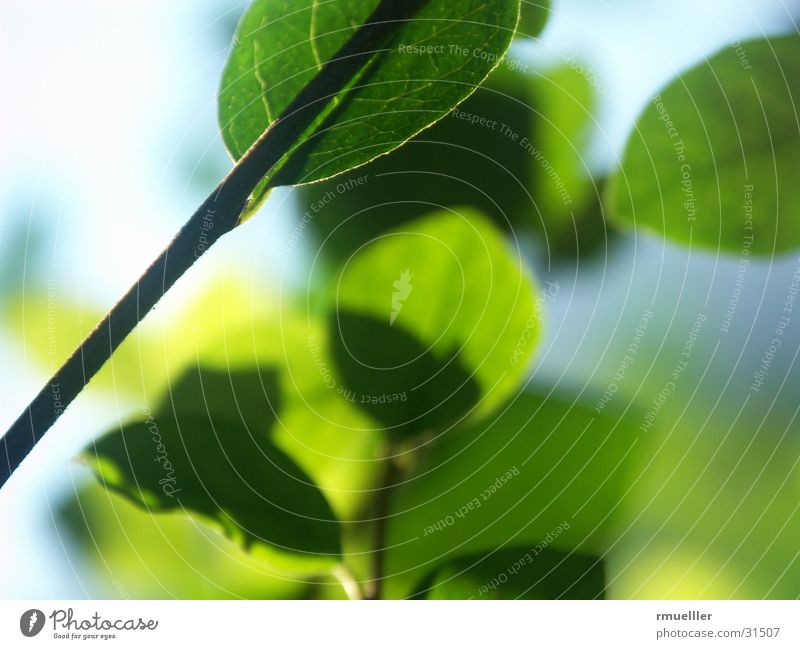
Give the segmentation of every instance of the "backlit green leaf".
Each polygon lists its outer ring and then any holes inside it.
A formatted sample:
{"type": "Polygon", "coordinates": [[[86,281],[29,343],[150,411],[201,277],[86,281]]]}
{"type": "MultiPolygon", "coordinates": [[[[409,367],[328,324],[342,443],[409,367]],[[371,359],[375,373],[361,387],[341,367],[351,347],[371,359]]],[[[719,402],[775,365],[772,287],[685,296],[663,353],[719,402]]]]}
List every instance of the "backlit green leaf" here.
{"type": "MultiPolygon", "coordinates": [[[[341,173],[394,149],[445,114],[474,90],[498,63],[511,41],[519,13],[519,0],[466,0],[456,3],[445,0],[405,0],[394,5],[407,10],[409,16],[382,47],[361,55],[361,68],[345,90],[331,97],[324,111],[272,172],[260,189],[311,182],[341,173]]],[[[238,160],[278,117],[380,4],[378,0],[255,0],[240,23],[223,77],[219,98],[219,118],[224,140],[233,157],[238,160]]]]}
{"type": "Polygon", "coordinates": [[[627,225],[656,232],[681,243],[736,252],[767,254],[800,246],[800,184],[796,181],[800,156],[800,35],[746,41],[735,47],[731,45],[676,79],[654,98],[642,114],[627,145],[622,164],[611,185],[608,203],[612,215],[627,225]]]}
{"type": "Polygon", "coordinates": [[[585,252],[604,238],[605,225],[599,213],[599,197],[584,159],[592,131],[592,113],[595,104],[594,89],[573,53],[564,52],[571,64],[534,72],[531,65],[510,55],[491,75],[484,85],[444,118],[400,148],[336,179],[297,188],[300,211],[313,217],[307,222],[318,236],[320,252],[330,259],[344,259],[379,234],[440,207],[472,206],[491,218],[498,226],[519,236],[523,230],[539,232],[550,255],[574,254],[576,234],[581,238],[580,252],[585,252]]]}
{"type": "Polygon", "coordinates": [[[339,525],[323,494],[304,472],[268,439],[280,407],[278,373],[269,369],[225,373],[191,369],[152,412],[145,411],[143,420],[135,421],[97,441],[83,456],[105,486],[119,492],[139,505],[155,512],[183,511],[193,513],[223,529],[225,534],[255,555],[264,554],[270,562],[290,570],[312,572],[328,569],[338,562],[340,553],[339,525]]]}
{"type": "Polygon", "coordinates": [[[436,213],[392,230],[365,247],[343,267],[335,283],[335,312],[331,320],[331,336],[344,393],[394,433],[407,434],[436,429],[472,413],[487,414],[517,389],[538,339],[540,324],[532,281],[525,271],[518,251],[513,251],[490,222],[470,210],[436,213]]]}
{"type": "Polygon", "coordinates": [[[70,540],[70,562],[92,577],[84,580],[87,596],[100,599],[116,598],[149,599],[268,599],[301,598],[308,595],[309,584],[264,563],[218,533],[178,511],[153,515],[121,496],[105,490],[98,484],[75,490],[55,513],[54,522],[59,534],[70,540]]]}
{"type": "Polygon", "coordinates": [[[297,195],[301,210],[313,214],[310,225],[323,241],[319,248],[327,257],[345,259],[374,236],[440,207],[472,206],[488,216],[500,227],[509,230],[532,225],[538,221],[536,206],[539,191],[532,183],[534,160],[520,143],[521,137],[532,138],[536,114],[532,93],[535,78],[519,69],[509,69],[513,59],[507,59],[465,102],[430,128],[417,135],[401,148],[343,176],[327,181],[298,188],[297,195]],[[335,200],[324,201],[332,194],[335,200]]]}
{"type": "MultiPolygon", "coordinates": [[[[280,368],[280,411],[271,431],[272,442],[290,456],[322,490],[340,521],[358,516],[381,469],[379,459],[384,437],[375,431],[375,422],[357,405],[345,398],[329,381],[332,353],[327,329],[318,317],[310,317],[282,300],[264,287],[249,291],[241,290],[244,283],[225,281],[204,292],[202,299],[169,326],[166,336],[150,353],[160,360],[154,365],[162,371],[173,368],[173,372],[197,363],[198,357],[205,368],[224,374],[261,367],[280,368]]],[[[164,375],[154,385],[150,376],[146,383],[148,396],[166,391],[168,378],[164,375]]]]}
{"type": "Polygon", "coordinates": [[[537,147],[530,154],[533,161],[537,203],[551,238],[556,238],[566,230],[573,236],[572,219],[588,207],[597,190],[591,180],[586,156],[593,124],[592,117],[596,102],[595,90],[583,64],[567,51],[564,56],[571,58],[570,64],[552,69],[540,78],[536,86],[535,100],[540,118],[531,139],[537,147]]]}

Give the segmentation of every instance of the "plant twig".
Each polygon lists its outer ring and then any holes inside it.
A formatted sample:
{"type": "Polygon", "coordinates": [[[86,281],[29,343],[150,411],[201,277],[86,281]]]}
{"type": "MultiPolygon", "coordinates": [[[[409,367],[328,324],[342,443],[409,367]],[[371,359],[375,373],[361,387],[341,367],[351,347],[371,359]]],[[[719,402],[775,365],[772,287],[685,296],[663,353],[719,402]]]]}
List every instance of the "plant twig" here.
{"type": "Polygon", "coordinates": [[[338,580],[347,596],[351,600],[364,600],[364,594],[359,583],[345,565],[339,563],[332,571],[332,575],[338,580]]]}
{"type": "Polygon", "coordinates": [[[406,21],[412,18],[429,0],[381,0],[375,11],[303,89],[281,116],[268,128],[182,228],[174,239],[49,381],[0,440],[0,488],[4,485],[14,471],[121,343],[189,267],[222,236],[236,227],[252,193],[265,177],[274,175],[275,169],[330,106],[332,98],[344,90],[368,59],[383,48],[406,21]]]}
{"type": "Polygon", "coordinates": [[[395,445],[390,445],[385,461],[383,478],[376,498],[375,517],[373,532],[373,543],[371,579],[365,586],[365,599],[376,600],[381,599],[383,595],[382,588],[385,572],[385,554],[387,547],[387,530],[390,513],[391,496],[393,489],[399,482],[402,476],[402,472],[396,457],[397,449],[395,445]]]}

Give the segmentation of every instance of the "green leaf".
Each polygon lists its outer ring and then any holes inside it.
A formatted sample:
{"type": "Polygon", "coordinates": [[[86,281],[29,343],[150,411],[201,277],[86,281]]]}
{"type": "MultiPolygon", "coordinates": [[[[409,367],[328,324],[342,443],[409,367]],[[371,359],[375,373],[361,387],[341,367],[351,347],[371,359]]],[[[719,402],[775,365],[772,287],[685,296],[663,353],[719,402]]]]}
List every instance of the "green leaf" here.
{"type": "Polygon", "coordinates": [[[489,221],[471,210],[435,213],[390,232],[365,247],[344,266],[334,284],[336,309],[330,326],[343,395],[369,410],[371,415],[396,434],[407,435],[441,427],[470,414],[486,415],[517,389],[538,340],[540,324],[532,280],[525,271],[519,253],[514,254],[489,221]]]}
{"type": "Polygon", "coordinates": [[[255,0],[241,21],[223,77],[219,97],[219,119],[224,142],[237,161],[270,125],[274,123],[378,6],[388,7],[392,14],[407,16],[397,24],[387,21],[393,30],[382,45],[358,56],[359,69],[342,93],[335,85],[326,107],[298,142],[286,143],[292,147],[257,191],[257,200],[271,187],[306,183],[330,177],[362,164],[397,147],[441,117],[470,94],[497,64],[511,42],[519,12],[519,0],[465,0],[455,3],[444,0],[408,0],[392,4],[387,0],[339,0],[330,3],[313,0],[255,0]]]}
{"type": "Polygon", "coordinates": [[[386,427],[394,436],[404,436],[426,431],[436,431],[456,421],[475,407],[481,396],[479,387],[455,348],[438,358],[433,348],[427,346],[400,327],[393,327],[381,320],[345,310],[341,310],[331,318],[331,338],[335,341],[334,358],[344,386],[343,397],[360,406],[386,427]]]}
{"type": "Polygon", "coordinates": [[[54,521],[59,537],[65,536],[70,542],[70,560],[81,575],[89,597],[100,599],[116,598],[149,599],[296,599],[308,596],[308,584],[276,571],[232,542],[206,528],[179,511],[153,515],[119,495],[106,491],[98,483],[92,483],[75,491],[57,508],[54,521]]]}
{"type": "MultiPolygon", "coordinates": [[[[81,303],[72,303],[63,299],[62,292],[42,288],[39,292],[30,289],[10,297],[0,317],[6,334],[12,336],[16,344],[25,349],[27,357],[36,367],[49,371],[61,365],[101,319],[102,314],[91,307],[81,303]]],[[[160,345],[150,345],[154,340],[140,332],[138,339],[125,341],[95,377],[88,389],[112,391],[116,394],[126,396],[142,387],[142,376],[153,376],[159,372],[159,365],[154,356],[160,349],[160,345]]]]}
{"type": "Polygon", "coordinates": [[[521,7],[521,15],[518,30],[521,36],[535,37],[539,35],[543,30],[549,18],[551,10],[551,4],[550,0],[522,0],[521,7]]]}
{"type": "Polygon", "coordinates": [[[627,471],[639,421],[635,414],[622,420],[607,410],[599,414],[579,403],[526,393],[515,398],[496,418],[442,436],[427,448],[425,457],[410,478],[398,488],[391,506],[386,573],[395,576],[389,589],[393,596],[406,596],[425,574],[461,556],[486,553],[500,546],[534,546],[546,539],[548,549],[570,550],[583,554],[602,555],[607,549],[626,482],[627,471]]]}
{"type": "MultiPolygon", "coordinates": [[[[346,400],[326,383],[326,368],[333,364],[327,329],[320,320],[279,299],[267,288],[250,279],[216,283],[204,291],[202,297],[177,319],[173,319],[159,336],[153,336],[152,355],[160,361],[153,364],[161,373],[170,368],[183,368],[200,360],[204,367],[224,374],[260,367],[280,367],[280,420],[272,427],[271,440],[300,466],[322,490],[340,520],[360,516],[375,480],[381,473],[380,463],[371,461],[378,457],[385,439],[375,431],[376,423],[359,406],[346,400]]],[[[147,395],[158,394],[166,390],[168,378],[159,376],[154,385],[152,372],[144,377],[147,395]]],[[[146,398],[141,405],[152,403],[146,398]]],[[[162,315],[157,311],[149,317],[162,315]]],[[[139,342],[132,339],[123,344],[139,342]]],[[[139,377],[141,392],[143,377],[139,377]]]]}
{"type": "Polygon", "coordinates": [[[737,47],[731,46],[677,78],[653,99],[640,117],[625,150],[622,165],[611,183],[608,205],[612,216],[629,226],[655,231],[676,242],[746,254],[768,254],[800,246],[800,186],[796,180],[800,153],[800,128],[797,109],[800,104],[800,36],[793,35],[743,42],[737,47]]]}
{"type": "Polygon", "coordinates": [[[532,139],[537,147],[532,157],[534,164],[533,174],[537,205],[540,210],[550,238],[555,238],[566,231],[574,237],[573,218],[589,207],[597,192],[587,167],[586,156],[593,125],[592,116],[596,105],[595,89],[576,58],[571,64],[557,67],[544,73],[536,85],[535,101],[540,117],[532,139]]]}
{"type": "Polygon", "coordinates": [[[483,555],[476,555],[460,558],[434,571],[421,582],[415,590],[413,598],[461,600],[472,599],[605,599],[605,569],[603,560],[599,557],[563,552],[547,547],[547,540],[530,547],[526,546],[500,549],[483,555]]]}
{"type": "Polygon", "coordinates": [[[286,569],[302,572],[317,572],[330,568],[340,560],[340,527],[324,496],[306,474],[267,438],[280,408],[278,373],[270,369],[224,373],[195,369],[188,372],[152,413],[146,411],[144,420],[133,422],[97,441],[83,456],[105,486],[114,489],[143,507],[156,512],[189,511],[222,528],[225,534],[250,552],[286,569]]]}
{"type": "Polygon", "coordinates": [[[592,112],[596,103],[594,89],[576,60],[570,65],[534,72],[511,58],[490,74],[489,80],[453,112],[397,150],[341,177],[298,189],[297,197],[304,220],[318,237],[320,252],[332,260],[345,259],[375,236],[438,207],[472,206],[491,218],[500,227],[517,235],[523,230],[535,230],[545,237],[549,254],[575,255],[577,233],[582,254],[605,240],[605,224],[600,214],[598,192],[586,167],[585,156],[592,131],[592,112]]]}
{"type": "Polygon", "coordinates": [[[535,116],[531,94],[534,77],[503,63],[476,92],[455,110],[397,150],[339,178],[299,188],[297,194],[301,210],[313,216],[309,223],[323,243],[319,248],[328,258],[345,259],[376,235],[429,212],[436,207],[472,206],[488,216],[500,227],[510,230],[533,225],[538,219],[535,206],[538,193],[535,187],[531,187],[533,159],[519,143],[501,133],[504,124],[508,132],[533,137],[535,116]],[[332,195],[334,200],[322,200],[332,195]]]}

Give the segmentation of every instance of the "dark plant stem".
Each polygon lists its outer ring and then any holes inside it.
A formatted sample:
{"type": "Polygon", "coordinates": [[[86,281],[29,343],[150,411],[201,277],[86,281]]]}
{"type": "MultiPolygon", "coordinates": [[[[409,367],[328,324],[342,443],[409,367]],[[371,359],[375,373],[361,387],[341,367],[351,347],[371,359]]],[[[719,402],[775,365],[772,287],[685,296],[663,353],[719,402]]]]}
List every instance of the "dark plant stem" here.
{"type": "Polygon", "coordinates": [[[4,485],[14,471],[73,400],[110,357],[118,346],[190,266],[222,236],[236,227],[252,193],[267,175],[271,176],[317,120],[331,106],[331,98],[342,92],[370,58],[387,45],[405,21],[413,17],[429,0],[381,0],[372,15],[304,88],[278,119],[268,128],[182,228],[175,238],[49,381],[0,440],[0,488],[4,485]]]}
{"type": "Polygon", "coordinates": [[[36,444],[90,380],[102,367],[119,345],[170,288],[201,255],[223,235],[235,227],[239,215],[245,206],[249,193],[245,187],[234,191],[239,182],[231,182],[227,180],[204,202],[167,247],[81,344],[48,382],[9,429],[0,442],[0,468],[0,486],[4,484],[36,444]]]}
{"type": "Polygon", "coordinates": [[[365,586],[365,599],[376,600],[383,598],[382,583],[385,576],[385,555],[387,547],[387,529],[389,520],[392,491],[402,478],[402,472],[397,460],[397,449],[395,445],[390,445],[385,462],[383,475],[376,500],[373,534],[373,545],[371,579],[365,586]]]}

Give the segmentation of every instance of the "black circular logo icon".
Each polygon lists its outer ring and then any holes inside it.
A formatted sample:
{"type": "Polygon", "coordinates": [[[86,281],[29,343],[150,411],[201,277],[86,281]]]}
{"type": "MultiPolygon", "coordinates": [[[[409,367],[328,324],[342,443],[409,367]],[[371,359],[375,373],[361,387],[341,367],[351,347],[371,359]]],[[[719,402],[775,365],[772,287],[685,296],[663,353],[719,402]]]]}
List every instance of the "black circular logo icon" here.
{"type": "Polygon", "coordinates": [[[44,626],[45,622],[45,615],[41,610],[35,609],[31,609],[22,614],[20,621],[20,629],[23,635],[27,637],[32,637],[40,633],[44,626]]]}

